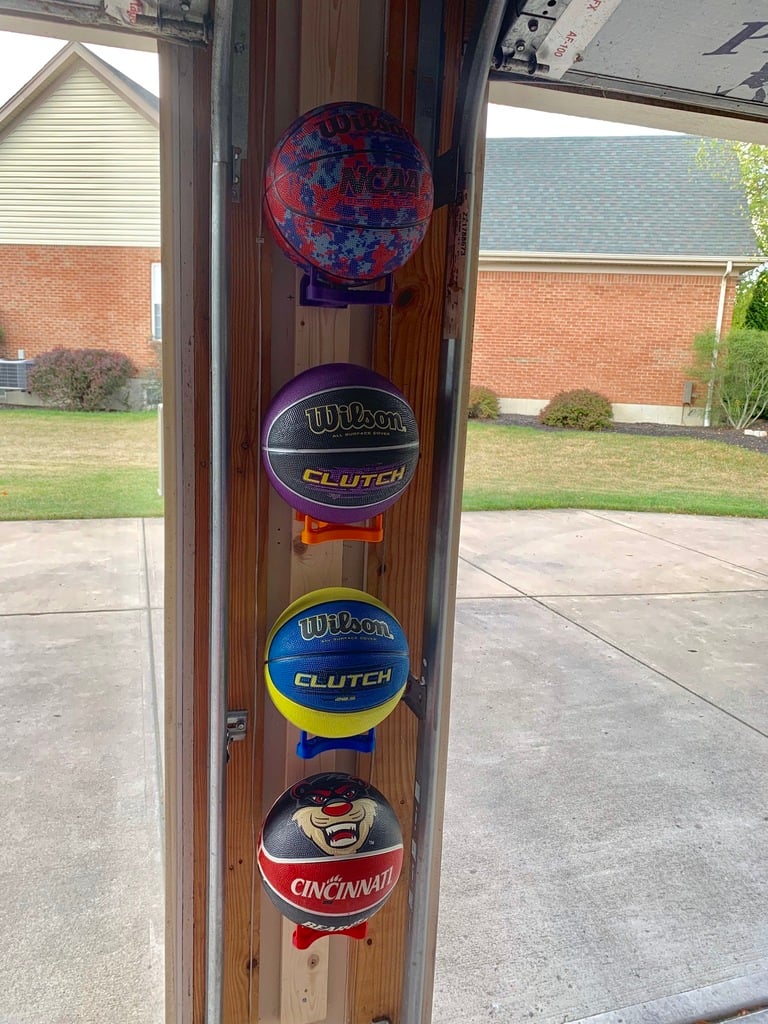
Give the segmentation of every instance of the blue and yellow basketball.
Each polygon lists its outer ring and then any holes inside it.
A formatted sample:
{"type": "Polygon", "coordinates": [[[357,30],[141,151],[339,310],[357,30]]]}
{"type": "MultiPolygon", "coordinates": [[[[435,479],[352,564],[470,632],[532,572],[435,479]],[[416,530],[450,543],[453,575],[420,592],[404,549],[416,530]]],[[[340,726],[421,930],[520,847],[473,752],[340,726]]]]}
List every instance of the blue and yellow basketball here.
{"type": "Polygon", "coordinates": [[[391,713],[402,695],[408,679],[409,655],[407,640],[397,619],[383,603],[365,592],[350,588],[334,587],[313,591],[293,602],[274,623],[266,643],[265,676],[268,690],[276,707],[287,720],[308,733],[327,738],[349,737],[373,728],[391,713]]]}

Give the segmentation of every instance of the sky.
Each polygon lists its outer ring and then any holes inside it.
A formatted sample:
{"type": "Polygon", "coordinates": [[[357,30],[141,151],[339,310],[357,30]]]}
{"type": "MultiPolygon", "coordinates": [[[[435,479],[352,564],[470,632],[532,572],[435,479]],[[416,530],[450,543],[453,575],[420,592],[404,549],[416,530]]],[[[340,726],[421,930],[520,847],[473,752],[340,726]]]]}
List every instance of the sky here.
{"type": "MultiPolygon", "coordinates": [[[[488,137],[541,137],[545,136],[661,134],[653,129],[629,126],[583,118],[501,106],[491,105],[489,109],[487,132],[488,137]]],[[[65,41],[10,32],[0,32],[0,107],[6,102],[65,45],[65,41]]],[[[88,44],[91,50],[157,96],[158,90],[157,58],[155,53],[88,44]]]]}

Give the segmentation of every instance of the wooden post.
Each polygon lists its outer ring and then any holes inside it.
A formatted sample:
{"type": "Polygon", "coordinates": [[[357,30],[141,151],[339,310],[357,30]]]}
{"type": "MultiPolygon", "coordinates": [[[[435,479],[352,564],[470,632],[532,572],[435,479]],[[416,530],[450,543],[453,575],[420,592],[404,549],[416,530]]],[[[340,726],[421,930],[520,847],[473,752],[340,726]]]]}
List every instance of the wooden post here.
{"type": "MultiPolygon", "coordinates": [[[[413,127],[420,5],[412,0],[267,0],[251,9],[249,151],[242,169],[241,202],[232,206],[231,357],[232,361],[229,676],[229,707],[249,711],[247,740],[233,745],[227,780],[227,877],[225,911],[224,1016],[225,1024],[344,1024],[368,1024],[377,1017],[399,1022],[407,914],[407,880],[405,874],[390,901],[371,921],[365,942],[327,937],[300,954],[289,944],[290,931],[262,891],[255,860],[255,841],[268,806],[290,781],[330,765],[298,762],[293,753],[298,731],[286,726],[266,696],[262,669],[265,632],[291,599],[316,587],[341,584],[361,587],[382,598],[401,621],[409,639],[412,671],[418,675],[421,658],[436,391],[446,287],[448,210],[436,211],[423,245],[395,279],[395,306],[384,310],[358,309],[338,312],[298,307],[298,274],[265,238],[261,209],[263,166],[276,137],[299,112],[332,99],[358,99],[384,106],[413,127]],[[328,361],[347,359],[370,366],[392,379],[415,409],[421,436],[421,463],[411,486],[385,516],[385,541],[365,552],[363,544],[335,542],[306,549],[298,539],[290,511],[268,485],[260,464],[260,421],[274,390],[301,370],[328,361]]],[[[193,933],[191,969],[174,976],[174,1024],[203,1024],[205,885],[205,773],[207,733],[207,389],[208,383],[207,296],[199,289],[194,298],[194,350],[188,357],[194,369],[194,627],[188,639],[194,650],[194,670],[184,689],[190,696],[194,735],[193,782],[194,862],[182,900],[193,933]]],[[[408,848],[413,810],[416,721],[402,704],[379,728],[375,756],[332,755],[334,765],[357,770],[382,791],[397,812],[408,848]]],[[[194,271],[197,282],[207,275],[208,155],[207,136],[207,54],[194,55],[195,172],[194,271]]],[[[443,108],[434,113],[447,149],[464,37],[465,0],[446,0],[443,108]]],[[[188,817],[178,827],[191,831],[188,817]]]]}

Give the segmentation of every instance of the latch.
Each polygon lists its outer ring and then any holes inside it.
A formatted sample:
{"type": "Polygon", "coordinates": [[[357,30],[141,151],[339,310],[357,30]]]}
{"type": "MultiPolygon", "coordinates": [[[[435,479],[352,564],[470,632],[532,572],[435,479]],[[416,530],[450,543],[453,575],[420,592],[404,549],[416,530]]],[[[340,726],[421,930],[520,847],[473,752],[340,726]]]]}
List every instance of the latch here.
{"type": "Polygon", "coordinates": [[[246,710],[227,711],[226,724],[226,753],[227,761],[229,761],[231,743],[244,740],[247,732],[248,712],[246,710]]]}

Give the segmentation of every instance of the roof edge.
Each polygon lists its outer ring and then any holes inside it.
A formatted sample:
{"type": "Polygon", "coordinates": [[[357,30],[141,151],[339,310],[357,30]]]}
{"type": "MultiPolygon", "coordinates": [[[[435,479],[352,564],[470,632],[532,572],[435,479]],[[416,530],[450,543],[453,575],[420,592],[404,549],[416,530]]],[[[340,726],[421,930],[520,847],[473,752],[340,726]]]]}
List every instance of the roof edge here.
{"type": "Polygon", "coordinates": [[[555,264],[592,265],[604,265],[675,268],[679,267],[702,268],[725,271],[728,262],[732,264],[734,273],[739,268],[750,269],[766,262],[766,257],[738,255],[727,257],[705,257],[693,255],[660,255],[616,253],[587,253],[481,250],[479,254],[480,263],[485,265],[492,264],[514,265],[535,263],[545,265],[555,264]]]}
{"type": "Polygon", "coordinates": [[[0,108],[0,135],[4,134],[15,121],[78,62],[84,62],[94,74],[121,96],[135,109],[154,125],[159,126],[159,112],[138,93],[131,88],[126,79],[106,62],[92,53],[80,42],[71,42],[62,47],[46,65],[0,108]]]}

